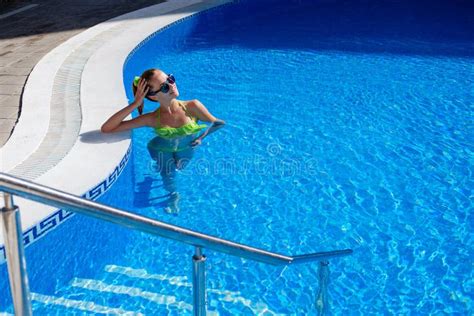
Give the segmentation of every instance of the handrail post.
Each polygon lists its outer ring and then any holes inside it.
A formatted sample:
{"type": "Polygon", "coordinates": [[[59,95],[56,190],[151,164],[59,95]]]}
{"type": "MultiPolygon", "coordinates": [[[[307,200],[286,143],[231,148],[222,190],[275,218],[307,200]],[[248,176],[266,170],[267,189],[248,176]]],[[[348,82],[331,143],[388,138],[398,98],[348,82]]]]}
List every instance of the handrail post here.
{"type": "Polygon", "coordinates": [[[27,316],[32,315],[32,310],[30,298],[30,294],[24,252],[22,232],[19,208],[13,204],[13,196],[8,193],[3,193],[5,206],[1,210],[1,220],[3,231],[5,248],[9,278],[11,293],[13,299],[15,315],[27,316]]]}
{"type": "Polygon", "coordinates": [[[319,286],[319,291],[316,300],[316,306],[319,316],[328,315],[329,313],[328,291],[329,275],[329,261],[320,261],[318,272],[319,286]]]}
{"type": "Polygon", "coordinates": [[[202,254],[202,247],[195,247],[195,253],[192,258],[193,264],[193,314],[196,316],[202,316],[206,315],[206,303],[207,299],[206,297],[205,266],[206,256],[202,254]]]}

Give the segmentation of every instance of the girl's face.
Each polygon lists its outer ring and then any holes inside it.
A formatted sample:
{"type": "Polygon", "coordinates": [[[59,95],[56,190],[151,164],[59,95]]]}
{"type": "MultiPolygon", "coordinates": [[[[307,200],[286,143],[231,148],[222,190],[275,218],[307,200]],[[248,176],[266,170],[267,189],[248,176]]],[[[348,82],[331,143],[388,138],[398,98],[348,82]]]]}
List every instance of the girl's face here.
{"type": "Polygon", "coordinates": [[[177,98],[179,96],[179,92],[177,88],[176,84],[172,75],[167,75],[161,71],[155,71],[154,75],[148,80],[149,92],[149,98],[153,100],[157,101],[161,103],[169,103],[173,99],[177,98]],[[163,92],[167,90],[167,92],[163,92]]]}

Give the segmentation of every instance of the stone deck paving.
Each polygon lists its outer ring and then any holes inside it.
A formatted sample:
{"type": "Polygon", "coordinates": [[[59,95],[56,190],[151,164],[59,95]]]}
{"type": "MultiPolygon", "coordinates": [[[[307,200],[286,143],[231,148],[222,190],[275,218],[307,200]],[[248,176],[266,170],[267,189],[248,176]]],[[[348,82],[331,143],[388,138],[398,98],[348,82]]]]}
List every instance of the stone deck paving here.
{"type": "Polygon", "coordinates": [[[165,1],[137,0],[130,1],[118,0],[43,0],[39,1],[17,1],[7,6],[0,7],[0,15],[4,14],[31,4],[38,4],[38,6],[5,18],[0,19],[0,148],[6,143],[14,129],[15,125],[21,114],[21,98],[23,89],[29,74],[39,60],[51,50],[68,39],[90,27],[114,17],[148,6],[160,3],[165,1]]]}

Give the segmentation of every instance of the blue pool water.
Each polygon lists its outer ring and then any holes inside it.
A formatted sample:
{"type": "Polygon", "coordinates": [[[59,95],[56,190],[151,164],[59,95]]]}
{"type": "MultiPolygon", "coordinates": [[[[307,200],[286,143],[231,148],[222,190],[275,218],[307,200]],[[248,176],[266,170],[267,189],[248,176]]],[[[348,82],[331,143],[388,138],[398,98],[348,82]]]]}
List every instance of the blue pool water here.
{"type": "MultiPolygon", "coordinates": [[[[411,2],[407,1],[267,1],[240,1],[190,17],[155,35],[132,54],[124,67],[124,86],[131,101],[131,79],[152,66],[174,74],[183,100],[200,99],[216,117],[226,120],[227,126],[204,140],[190,165],[178,177],[181,211],[176,216],[164,213],[166,194],[145,146],[155,133],[146,128],[133,131],[132,158],[122,176],[101,201],[174,224],[284,254],[298,254],[353,247],[353,256],[332,260],[329,290],[331,312],[338,315],[399,314],[468,314],[473,312],[473,175],[474,37],[473,6],[466,1],[411,2]]],[[[93,302],[97,312],[140,311],[144,314],[190,314],[191,292],[189,288],[192,248],[139,233],[133,233],[78,216],[26,250],[37,313],[54,313],[64,305],[85,313],[80,301],[93,302]],[[40,265],[46,255],[39,251],[71,235],[85,235],[77,247],[88,255],[67,256],[67,246],[57,247],[71,269],[61,265],[55,283],[48,282],[46,271],[54,270],[52,260],[40,265]]],[[[225,315],[246,314],[314,314],[318,282],[316,264],[294,266],[282,269],[207,251],[208,261],[209,310],[225,315]]],[[[147,101],[145,111],[153,111],[157,105],[147,101]]]]}

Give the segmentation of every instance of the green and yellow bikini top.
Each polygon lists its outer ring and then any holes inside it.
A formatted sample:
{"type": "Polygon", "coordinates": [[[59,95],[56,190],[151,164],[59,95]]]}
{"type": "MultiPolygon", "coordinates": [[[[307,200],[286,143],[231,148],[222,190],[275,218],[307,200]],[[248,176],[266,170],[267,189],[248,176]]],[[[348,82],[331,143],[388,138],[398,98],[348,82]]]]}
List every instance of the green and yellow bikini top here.
{"type": "Polygon", "coordinates": [[[173,127],[161,126],[160,123],[160,110],[157,111],[157,126],[155,130],[158,135],[163,138],[168,139],[190,135],[194,134],[198,132],[207,127],[207,125],[203,124],[197,124],[198,119],[190,114],[187,109],[183,101],[178,101],[179,106],[181,106],[184,111],[189,118],[190,116],[191,122],[187,123],[182,126],[177,128],[173,127]]]}

